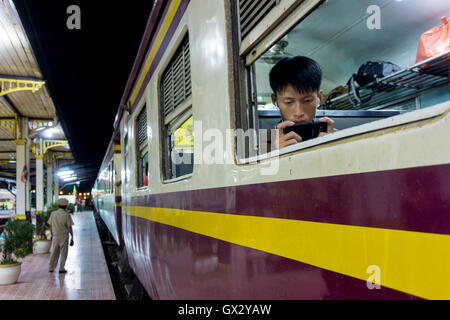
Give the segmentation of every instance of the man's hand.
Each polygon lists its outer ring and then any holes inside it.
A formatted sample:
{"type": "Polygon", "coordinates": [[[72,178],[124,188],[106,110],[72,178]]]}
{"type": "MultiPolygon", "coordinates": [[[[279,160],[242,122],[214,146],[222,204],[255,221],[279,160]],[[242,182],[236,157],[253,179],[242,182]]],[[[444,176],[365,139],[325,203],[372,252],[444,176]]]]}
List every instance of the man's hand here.
{"type": "Polygon", "coordinates": [[[319,137],[336,131],[338,130],[334,128],[334,121],[331,119],[327,117],[324,117],[319,119],[320,122],[327,122],[327,132],[321,132],[319,133],[319,137]]]}
{"type": "Polygon", "coordinates": [[[291,126],[295,124],[294,122],[290,121],[286,121],[279,123],[277,126],[278,131],[277,138],[275,144],[275,149],[280,149],[284,147],[298,143],[302,141],[302,139],[298,134],[293,131],[290,132],[286,134],[283,133],[283,128],[291,126]]]}

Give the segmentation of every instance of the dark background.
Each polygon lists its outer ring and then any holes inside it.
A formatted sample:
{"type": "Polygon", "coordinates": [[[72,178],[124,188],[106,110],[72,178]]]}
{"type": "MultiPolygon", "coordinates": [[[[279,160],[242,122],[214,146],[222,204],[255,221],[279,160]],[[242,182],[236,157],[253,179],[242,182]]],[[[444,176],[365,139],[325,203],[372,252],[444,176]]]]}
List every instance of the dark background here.
{"type": "Polygon", "coordinates": [[[77,166],[83,169],[89,180],[80,183],[79,191],[83,192],[90,191],[97,174],[113,132],[113,123],[139,48],[154,1],[142,1],[132,0],[128,1],[58,0],[13,0],[26,32],[56,108],[57,116],[60,120],[77,162],[77,166]],[[67,13],[67,8],[71,5],[78,5],[81,10],[81,30],[69,30],[66,25],[68,18],[72,15],[67,13]]]}

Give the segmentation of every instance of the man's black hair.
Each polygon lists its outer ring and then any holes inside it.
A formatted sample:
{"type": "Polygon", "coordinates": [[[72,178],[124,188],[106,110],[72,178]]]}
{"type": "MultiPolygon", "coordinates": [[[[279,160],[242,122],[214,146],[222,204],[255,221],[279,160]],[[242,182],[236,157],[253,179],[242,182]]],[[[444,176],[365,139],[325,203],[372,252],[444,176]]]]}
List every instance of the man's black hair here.
{"type": "Polygon", "coordinates": [[[279,61],[272,69],[269,75],[270,85],[275,95],[283,91],[289,84],[296,88],[301,93],[307,93],[316,91],[319,92],[322,80],[322,70],[318,63],[312,59],[302,56],[296,56],[294,57],[286,57],[279,61]]]}

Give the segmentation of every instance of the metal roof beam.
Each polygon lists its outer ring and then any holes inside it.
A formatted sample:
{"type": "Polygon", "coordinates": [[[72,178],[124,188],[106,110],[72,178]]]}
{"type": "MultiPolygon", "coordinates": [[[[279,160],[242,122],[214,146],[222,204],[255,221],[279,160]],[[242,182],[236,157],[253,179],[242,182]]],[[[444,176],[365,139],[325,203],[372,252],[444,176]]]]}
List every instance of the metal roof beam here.
{"type": "Polygon", "coordinates": [[[38,79],[29,77],[25,77],[0,74],[0,96],[4,96],[10,93],[22,91],[31,91],[34,93],[43,87],[45,83],[45,81],[38,79]]]}
{"type": "MultiPolygon", "coordinates": [[[[0,98],[5,105],[9,108],[16,114],[21,117],[23,117],[23,116],[20,112],[15,106],[11,100],[5,95],[2,95],[3,91],[0,91],[0,98]]],[[[1,82],[1,78],[0,80],[1,82]]]]}

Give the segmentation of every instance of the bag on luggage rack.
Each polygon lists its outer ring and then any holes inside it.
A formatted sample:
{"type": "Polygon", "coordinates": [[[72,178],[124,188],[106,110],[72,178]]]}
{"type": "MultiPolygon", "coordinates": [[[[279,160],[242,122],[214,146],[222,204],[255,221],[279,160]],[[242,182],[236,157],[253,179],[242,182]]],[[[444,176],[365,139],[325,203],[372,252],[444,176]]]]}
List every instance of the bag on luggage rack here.
{"type": "Polygon", "coordinates": [[[367,86],[377,80],[385,77],[397,72],[401,70],[401,67],[390,62],[382,61],[368,61],[360,66],[357,73],[352,75],[348,81],[347,86],[352,94],[356,101],[350,98],[350,100],[354,107],[367,103],[372,98],[376,91],[372,88],[371,95],[363,99],[362,100],[359,92],[360,88],[356,88],[354,82],[356,81],[359,85],[361,87],[367,86]]]}
{"type": "Polygon", "coordinates": [[[416,59],[416,63],[423,61],[443,53],[450,50],[450,20],[443,16],[441,20],[443,24],[435,27],[429,30],[422,34],[419,41],[416,59]]]}
{"type": "Polygon", "coordinates": [[[323,104],[321,104],[321,108],[326,108],[331,109],[331,100],[341,96],[342,95],[343,95],[349,92],[348,88],[341,85],[331,90],[328,94],[324,95],[324,99],[325,103],[323,104]]]}

